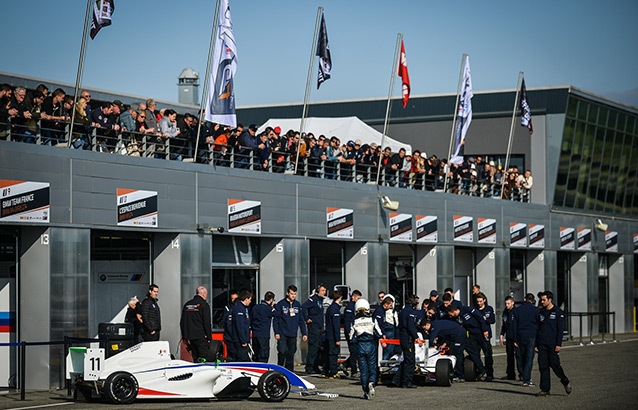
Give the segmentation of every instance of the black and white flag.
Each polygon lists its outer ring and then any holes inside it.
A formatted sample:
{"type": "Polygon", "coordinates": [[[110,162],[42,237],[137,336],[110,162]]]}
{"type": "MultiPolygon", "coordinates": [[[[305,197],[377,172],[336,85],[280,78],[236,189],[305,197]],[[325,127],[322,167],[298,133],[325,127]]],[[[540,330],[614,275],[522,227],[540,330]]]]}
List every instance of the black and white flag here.
{"type": "Polygon", "coordinates": [[[101,28],[111,25],[111,17],[114,11],[114,0],[95,0],[93,7],[93,17],[91,25],[90,36],[93,40],[101,28]]]}
{"type": "Polygon", "coordinates": [[[532,124],[531,111],[528,101],[526,93],[526,89],[524,79],[522,81],[520,103],[519,103],[521,111],[521,126],[527,127],[531,135],[533,132],[533,128],[532,124]]]}
{"type": "Polygon", "coordinates": [[[325,21],[323,13],[321,23],[319,37],[316,54],[319,58],[319,62],[318,79],[317,88],[319,89],[321,83],[329,79],[332,66],[329,46],[328,41],[327,31],[325,21]]]}

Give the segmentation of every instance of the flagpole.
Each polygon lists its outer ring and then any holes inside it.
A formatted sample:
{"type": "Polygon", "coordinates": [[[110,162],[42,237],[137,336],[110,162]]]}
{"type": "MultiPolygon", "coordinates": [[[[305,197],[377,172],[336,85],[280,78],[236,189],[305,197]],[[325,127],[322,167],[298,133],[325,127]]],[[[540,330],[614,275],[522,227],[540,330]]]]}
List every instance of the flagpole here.
{"type": "Polygon", "coordinates": [[[448,176],[450,168],[450,159],[452,154],[453,142],[454,141],[456,124],[460,94],[461,84],[463,76],[464,68],[468,54],[463,54],[461,68],[458,85],[456,98],[456,102],[454,107],[454,111],[452,127],[449,147],[448,156],[447,160],[448,170],[445,174],[444,184],[444,188],[443,193],[447,192],[448,176]]]}
{"type": "Polygon", "coordinates": [[[394,55],[392,72],[389,90],[386,108],[382,138],[381,142],[381,146],[379,148],[379,160],[376,180],[376,184],[378,187],[380,174],[381,166],[381,161],[387,130],[389,120],[389,116],[391,104],[391,99],[393,88],[394,78],[396,74],[397,68],[397,62],[400,44],[402,39],[402,33],[398,33],[397,38],[395,49],[395,55],[394,55]]]}
{"type": "Polygon", "coordinates": [[[200,105],[199,116],[199,120],[197,130],[196,142],[194,155],[193,162],[197,163],[198,149],[202,124],[202,119],[204,111],[204,106],[206,102],[208,92],[209,82],[209,75],[212,55],[214,46],[215,34],[218,28],[218,19],[220,4],[221,0],[217,0],[216,5],[209,49],[206,71],[205,76],[203,92],[200,105]]]}
{"type": "Polygon", "coordinates": [[[305,118],[307,113],[307,109],[308,101],[310,90],[310,83],[311,79],[315,53],[316,48],[317,36],[320,20],[321,15],[324,9],[323,7],[318,7],[316,22],[313,39],[313,45],[311,49],[311,53],[308,72],[307,82],[305,92],[302,114],[300,126],[300,139],[296,151],[297,151],[296,156],[294,173],[296,176],[298,165],[300,147],[305,126],[305,118]]]}
{"type": "Polygon", "coordinates": [[[78,93],[80,85],[84,62],[84,58],[86,45],[87,30],[91,7],[93,0],[87,0],[87,4],[81,48],[74,92],[74,101],[72,111],[69,134],[67,143],[67,147],[71,146],[73,131],[76,108],[78,97],[78,93]]]}
{"type": "MultiPolygon", "coordinates": [[[[505,165],[503,178],[507,175],[507,171],[509,166],[511,147],[512,143],[514,128],[516,115],[519,96],[521,79],[523,75],[523,71],[520,71],[519,74],[516,89],[516,94],[515,98],[510,130],[509,137],[508,146],[507,150],[506,155],[505,165]]],[[[503,197],[504,187],[506,181],[502,180],[500,194],[500,199],[504,198],[503,197]]]]}

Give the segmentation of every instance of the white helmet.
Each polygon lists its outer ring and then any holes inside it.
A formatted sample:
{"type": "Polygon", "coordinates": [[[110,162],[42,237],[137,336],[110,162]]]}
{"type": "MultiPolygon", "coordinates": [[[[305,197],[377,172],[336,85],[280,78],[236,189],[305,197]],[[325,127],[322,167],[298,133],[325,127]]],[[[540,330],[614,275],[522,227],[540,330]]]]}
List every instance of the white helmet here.
{"type": "Polygon", "coordinates": [[[370,309],[370,305],[368,301],[364,299],[359,299],[355,304],[355,311],[359,311],[361,309],[369,310],[370,309]]]}

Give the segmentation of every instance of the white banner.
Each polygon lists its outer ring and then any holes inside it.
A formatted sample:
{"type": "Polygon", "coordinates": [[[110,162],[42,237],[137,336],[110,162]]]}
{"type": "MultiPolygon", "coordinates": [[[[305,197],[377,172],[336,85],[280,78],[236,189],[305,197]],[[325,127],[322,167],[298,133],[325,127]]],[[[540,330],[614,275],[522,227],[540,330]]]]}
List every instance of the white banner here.
{"type": "Polygon", "coordinates": [[[261,234],[261,202],[257,201],[242,200],[228,199],[228,232],[239,233],[246,233],[261,234]]]}
{"type": "Polygon", "coordinates": [[[527,225],[522,223],[515,223],[511,222],[510,225],[510,247],[527,247],[527,225]]]}
{"type": "Polygon", "coordinates": [[[545,244],[544,233],[545,235],[544,225],[539,225],[529,224],[529,248],[544,248],[545,244]]]}
{"type": "Polygon", "coordinates": [[[5,222],[19,222],[50,223],[50,184],[41,182],[0,180],[1,200],[1,210],[0,221],[5,222]]]}
{"type": "Polygon", "coordinates": [[[121,226],[154,227],[158,227],[158,199],[157,192],[153,191],[148,191],[117,188],[117,225],[121,226]]]}
{"type": "Polygon", "coordinates": [[[578,229],[577,236],[577,249],[580,250],[590,250],[592,249],[591,234],[591,229],[578,229]]]}
{"type": "Polygon", "coordinates": [[[416,241],[424,243],[437,243],[438,239],[438,229],[437,224],[438,220],[437,216],[416,215],[416,241]]]}
{"type": "Polygon", "coordinates": [[[344,238],[353,239],[354,235],[353,213],[353,209],[337,208],[327,208],[327,237],[338,238],[344,238]]]}
{"type": "Polygon", "coordinates": [[[575,245],[574,228],[562,227],[560,229],[560,249],[571,250],[575,249],[575,245]]]}
{"type": "Polygon", "coordinates": [[[478,243],[487,243],[492,244],[496,243],[496,219],[478,218],[478,223],[477,227],[478,233],[478,243]]]}
{"type": "Polygon", "coordinates": [[[606,251],[609,252],[618,252],[618,232],[616,231],[607,231],[605,235],[606,251]]]}
{"type": "Polygon", "coordinates": [[[467,216],[454,215],[453,228],[454,226],[454,241],[467,242],[473,242],[473,217],[467,216]]]}
{"type": "Polygon", "coordinates": [[[390,241],[412,241],[412,214],[394,213],[390,213],[390,241]]]}

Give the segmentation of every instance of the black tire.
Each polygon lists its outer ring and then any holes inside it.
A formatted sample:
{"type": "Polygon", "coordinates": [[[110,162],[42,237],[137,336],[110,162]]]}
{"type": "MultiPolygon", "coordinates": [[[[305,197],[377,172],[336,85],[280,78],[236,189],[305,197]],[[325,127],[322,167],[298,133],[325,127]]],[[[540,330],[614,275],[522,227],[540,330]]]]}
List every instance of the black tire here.
{"type": "Polygon", "coordinates": [[[139,388],[138,383],[134,376],[126,372],[117,372],[110,375],[106,380],[104,384],[104,391],[108,399],[114,404],[129,404],[134,401],[138,393],[139,388]]]}
{"type": "Polygon", "coordinates": [[[215,340],[211,340],[209,347],[207,361],[208,362],[216,363],[218,359],[219,360],[223,360],[224,348],[222,342],[215,340]]]}
{"type": "Polygon", "coordinates": [[[451,386],[452,382],[453,369],[452,368],[452,361],[447,359],[439,359],[436,363],[435,375],[436,379],[436,385],[439,386],[447,387],[451,386]]]}
{"type": "Polygon", "coordinates": [[[473,362],[469,356],[466,356],[464,362],[464,366],[465,380],[468,381],[476,381],[477,379],[477,371],[475,363],[473,362]]]}
{"type": "Polygon", "coordinates": [[[263,374],[260,378],[258,384],[258,392],[262,399],[271,402],[281,402],[287,397],[290,391],[290,383],[286,375],[281,372],[272,370],[263,374]]]}

